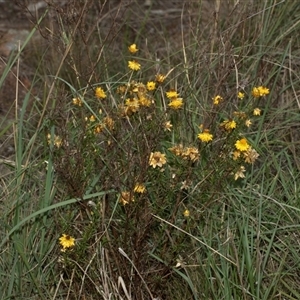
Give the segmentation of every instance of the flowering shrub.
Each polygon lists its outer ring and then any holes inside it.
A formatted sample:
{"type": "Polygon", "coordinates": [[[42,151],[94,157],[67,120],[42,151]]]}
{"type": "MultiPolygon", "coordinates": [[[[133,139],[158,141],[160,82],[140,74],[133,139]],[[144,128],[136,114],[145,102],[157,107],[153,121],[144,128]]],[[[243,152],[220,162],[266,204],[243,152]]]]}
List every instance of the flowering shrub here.
{"type": "MultiPolygon", "coordinates": [[[[114,83],[108,81],[94,84],[90,90],[84,93],[75,90],[67,108],[68,116],[62,119],[63,124],[57,124],[56,128],[66,129],[48,134],[47,140],[52,150],[56,173],[64,184],[68,196],[82,199],[87,192],[110,191],[106,199],[103,214],[107,217],[117,214],[118,222],[115,222],[113,243],[120,244],[129,251],[138,248],[145,249],[144,238],[151,244],[158,240],[153,237],[165,232],[152,228],[154,220],[151,215],[157,215],[180,222],[188,219],[190,228],[197,227],[197,206],[211,203],[214,195],[224,190],[229,185],[245,180],[250,165],[255,163],[259,155],[251,141],[249,129],[261,115],[264,99],[270,91],[264,86],[253,87],[251,91],[245,90],[236,92],[233,100],[223,95],[210,95],[207,111],[202,116],[196,114],[191,123],[184,113],[188,109],[192,115],[193,111],[189,106],[188,95],[183,87],[175,89],[175,80],[168,71],[164,74],[153,72],[152,77],[141,80],[144,68],[142,61],[137,58],[136,54],[141,52],[134,43],[128,47],[129,55],[128,66],[129,72],[122,77],[122,82],[114,83]],[[135,238],[139,245],[126,238],[124,230],[134,232],[135,238]],[[193,136],[187,136],[180,134],[181,127],[192,130],[193,136]]],[[[60,240],[63,249],[74,246],[73,240],[66,240],[64,235],[60,240]]],[[[184,245],[179,244],[174,252],[176,256],[184,245]]],[[[95,204],[91,207],[102,207],[102,200],[95,204]]]]}

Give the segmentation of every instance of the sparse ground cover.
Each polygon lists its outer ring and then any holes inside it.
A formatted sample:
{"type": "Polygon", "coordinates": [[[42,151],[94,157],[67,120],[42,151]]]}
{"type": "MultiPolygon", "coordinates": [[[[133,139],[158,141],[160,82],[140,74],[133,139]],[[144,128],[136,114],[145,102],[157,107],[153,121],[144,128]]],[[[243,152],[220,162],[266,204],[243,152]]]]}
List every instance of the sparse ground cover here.
{"type": "Polygon", "coordinates": [[[8,75],[18,79],[24,63],[31,65],[31,75],[20,93],[18,83],[12,91],[16,98],[10,110],[1,111],[1,145],[12,145],[9,152],[2,150],[0,159],[1,213],[0,249],[1,299],[299,299],[299,252],[300,248],[299,159],[299,37],[300,9],[297,1],[200,1],[127,1],[68,1],[62,5],[49,0],[47,9],[21,49],[2,62],[6,65],[0,79],[0,87],[5,85],[8,75]],[[33,39],[35,29],[45,39],[43,43],[33,39]]]}

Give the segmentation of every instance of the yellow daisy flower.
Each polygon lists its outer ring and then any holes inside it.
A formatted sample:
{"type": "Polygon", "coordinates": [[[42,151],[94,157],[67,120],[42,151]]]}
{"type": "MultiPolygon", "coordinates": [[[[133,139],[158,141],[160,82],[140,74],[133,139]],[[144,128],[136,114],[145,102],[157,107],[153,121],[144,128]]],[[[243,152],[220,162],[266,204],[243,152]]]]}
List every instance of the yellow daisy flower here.
{"type": "Polygon", "coordinates": [[[128,49],[130,53],[135,54],[137,52],[138,52],[139,49],[137,49],[136,44],[133,44],[129,46],[128,49]]]}
{"type": "Polygon", "coordinates": [[[190,212],[187,208],[183,213],[183,216],[186,217],[186,218],[190,216],[190,212]]]}
{"type": "Polygon", "coordinates": [[[72,237],[68,235],[64,234],[61,234],[63,235],[59,238],[59,242],[62,247],[63,247],[62,251],[64,251],[68,248],[70,248],[74,246],[75,244],[75,238],[72,237]]]}
{"type": "Polygon", "coordinates": [[[245,125],[248,127],[250,127],[252,123],[250,119],[249,119],[245,121],[245,125]]]}
{"type": "Polygon", "coordinates": [[[163,83],[166,77],[165,76],[161,74],[157,74],[155,78],[155,80],[159,83],[163,83]]]}
{"type": "Polygon", "coordinates": [[[241,139],[236,141],[235,146],[237,150],[242,151],[240,152],[247,151],[249,149],[250,145],[249,145],[247,140],[244,138],[241,139]]]}
{"type": "Polygon", "coordinates": [[[243,99],[245,95],[243,92],[238,92],[237,98],[238,97],[239,99],[243,99]]]}
{"type": "Polygon", "coordinates": [[[137,183],[134,188],[134,192],[139,193],[144,193],[146,192],[146,188],[143,184],[137,183]]]}
{"type": "Polygon", "coordinates": [[[147,87],[148,91],[150,91],[155,90],[156,86],[156,83],[153,81],[149,81],[151,82],[147,82],[147,87]]]}
{"type": "Polygon", "coordinates": [[[253,97],[257,98],[265,96],[269,94],[269,89],[265,87],[261,86],[257,87],[255,87],[252,89],[252,93],[253,97]]]}
{"type": "Polygon", "coordinates": [[[168,121],[164,123],[164,130],[167,131],[171,131],[172,126],[173,126],[170,121],[168,121]]]}
{"type": "Polygon", "coordinates": [[[123,205],[129,204],[130,202],[134,202],[135,200],[131,192],[125,191],[123,193],[122,191],[120,197],[119,202],[123,205]]]}
{"type": "Polygon", "coordinates": [[[246,171],[244,166],[240,166],[239,170],[234,174],[234,179],[237,180],[239,178],[245,178],[245,176],[244,172],[246,171]]]}
{"type": "Polygon", "coordinates": [[[76,98],[74,98],[72,99],[73,105],[78,106],[82,107],[81,106],[83,105],[82,100],[78,97],[76,98]]]}
{"type": "Polygon", "coordinates": [[[173,98],[168,105],[170,108],[176,110],[182,107],[183,105],[183,99],[181,98],[173,98]]]}
{"type": "Polygon", "coordinates": [[[221,125],[221,126],[225,128],[225,130],[230,131],[231,131],[236,128],[236,122],[233,120],[226,120],[222,122],[221,125]]]}
{"type": "Polygon", "coordinates": [[[106,94],[102,88],[101,87],[97,87],[95,90],[95,94],[96,98],[101,99],[102,99],[106,98],[106,94]]]}
{"type": "Polygon", "coordinates": [[[60,136],[56,135],[55,135],[52,137],[50,133],[47,136],[48,143],[49,145],[53,145],[57,147],[58,148],[60,148],[62,144],[62,138],[60,136]]]}
{"type": "Polygon", "coordinates": [[[223,98],[219,95],[215,96],[213,99],[212,97],[213,103],[214,105],[218,105],[222,100],[223,102],[223,98]]]}
{"type": "Polygon", "coordinates": [[[132,70],[136,71],[140,70],[141,66],[137,61],[133,60],[134,61],[128,61],[128,67],[132,70]]]}
{"type": "Polygon", "coordinates": [[[259,155],[256,150],[250,147],[249,147],[247,151],[243,152],[244,158],[246,163],[253,164],[259,156],[259,155]]]}
{"type": "Polygon", "coordinates": [[[171,90],[167,92],[166,93],[167,98],[172,99],[172,98],[176,98],[180,95],[174,90],[171,90]]]}
{"type": "Polygon", "coordinates": [[[259,108],[255,108],[253,111],[253,115],[258,116],[261,114],[261,110],[259,108]]]}
{"type": "Polygon", "coordinates": [[[213,137],[213,136],[209,131],[208,129],[205,129],[202,133],[198,134],[198,138],[203,142],[207,142],[206,143],[210,141],[212,141],[213,137]]]}
{"type": "Polygon", "coordinates": [[[156,151],[158,152],[151,152],[149,160],[149,165],[153,167],[154,168],[158,167],[162,167],[167,161],[165,156],[167,155],[160,153],[162,152],[156,151]]]}

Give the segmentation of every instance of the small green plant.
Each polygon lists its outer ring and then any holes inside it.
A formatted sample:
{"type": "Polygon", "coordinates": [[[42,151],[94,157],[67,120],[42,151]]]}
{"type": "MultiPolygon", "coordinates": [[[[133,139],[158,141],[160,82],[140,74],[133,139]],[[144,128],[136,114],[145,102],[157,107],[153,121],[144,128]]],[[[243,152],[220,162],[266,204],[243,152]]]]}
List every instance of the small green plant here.
{"type": "MultiPolygon", "coordinates": [[[[98,242],[105,244],[114,257],[119,257],[113,264],[120,276],[130,285],[126,266],[130,261],[125,262],[119,256],[118,249],[122,249],[131,258],[130,263],[144,275],[135,279],[135,288],[147,292],[146,281],[152,290],[161,275],[157,274],[157,278],[153,282],[152,275],[146,270],[151,256],[165,259],[168,267],[176,262],[188,246],[184,241],[186,237],[175,231],[169,237],[164,226],[160,227],[156,216],[174,224],[183,224],[187,232],[195,232],[200,215],[198,209],[203,206],[209,207],[214,201],[215,196],[225,192],[227,188],[245,177],[247,168],[255,162],[259,155],[247,136],[248,132],[259,118],[265,97],[269,94],[269,89],[263,86],[254,87],[248,91],[239,91],[230,98],[226,99],[220,95],[212,96],[210,105],[205,114],[192,116],[193,123],[184,116],[184,110],[189,110],[192,115],[194,108],[189,102],[188,92],[172,76],[172,71],[176,72],[176,67],[163,74],[154,72],[151,78],[144,76],[143,69],[151,70],[151,65],[143,65],[136,43],[128,46],[128,73],[119,75],[122,80],[96,83],[80,92],[68,84],[73,92],[66,105],[59,108],[57,115],[67,115],[58,122],[54,118],[48,122],[52,125],[47,135],[56,174],[67,191],[66,197],[77,197],[82,203],[86,193],[109,192],[106,199],[100,199],[90,202],[91,213],[95,214],[94,209],[101,211],[101,232],[98,242]],[[180,133],[180,129],[189,127],[195,134],[184,137],[180,133]]],[[[82,260],[82,246],[75,245],[72,250],[76,256],[77,246],[82,260]]],[[[78,240],[84,240],[85,248],[92,242],[77,235],[78,240]]],[[[83,235],[91,226],[87,224],[80,229],[83,235]]],[[[90,222],[99,222],[99,216],[90,218],[90,222]]]]}

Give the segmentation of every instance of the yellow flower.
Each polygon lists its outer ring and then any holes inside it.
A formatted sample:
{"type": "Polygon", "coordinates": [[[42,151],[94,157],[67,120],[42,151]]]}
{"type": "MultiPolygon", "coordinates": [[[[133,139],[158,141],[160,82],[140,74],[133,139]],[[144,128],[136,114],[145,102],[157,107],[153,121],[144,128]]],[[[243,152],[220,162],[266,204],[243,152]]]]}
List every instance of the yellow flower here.
{"type": "Polygon", "coordinates": [[[157,74],[155,78],[155,80],[159,83],[163,83],[166,77],[165,76],[161,74],[157,74]]]}
{"type": "Polygon", "coordinates": [[[164,123],[164,130],[167,131],[171,131],[172,126],[173,126],[170,121],[168,121],[164,123]]]}
{"type": "Polygon", "coordinates": [[[89,119],[90,122],[95,122],[96,120],[95,116],[93,115],[91,115],[89,119]]]}
{"type": "Polygon", "coordinates": [[[156,86],[156,83],[153,81],[149,81],[151,82],[147,82],[147,89],[150,91],[155,90],[156,86]]]}
{"type": "Polygon", "coordinates": [[[173,98],[168,105],[170,108],[176,110],[182,107],[183,105],[183,99],[181,98],[173,98]]]}
{"type": "Polygon", "coordinates": [[[62,138],[60,136],[54,135],[52,138],[51,134],[48,134],[47,137],[48,143],[49,145],[53,145],[57,147],[58,148],[60,148],[62,144],[62,138]]]}
{"type": "Polygon", "coordinates": [[[187,208],[183,213],[184,217],[186,217],[186,218],[190,216],[190,212],[187,208]]]}
{"type": "Polygon", "coordinates": [[[211,134],[210,133],[208,129],[205,129],[202,133],[198,134],[198,138],[203,142],[208,142],[212,140],[213,139],[213,135],[211,134]]]}
{"type": "Polygon", "coordinates": [[[172,98],[176,98],[180,95],[174,90],[171,90],[167,92],[166,93],[167,98],[172,99],[172,98]]]}
{"type": "Polygon", "coordinates": [[[220,95],[215,96],[213,99],[212,97],[213,103],[214,105],[218,105],[223,99],[220,95]]]}
{"type": "Polygon", "coordinates": [[[246,139],[244,138],[241,139],[236,141],[235,145],[236,149],[243,152],[243,151],[247,151],[250,146],[249,145],[246,139]]]}
{"type": "Polygon", "coordinates": [[[261,110],[259,108],[255,108],[253,111],[253,115],[259,116],[261,114],[261,110]]]}
{"type": "Polygon", "coordinates": [[[130,53],[135,54],[138,50],[136,46],[136,44],[133,44],[129,46],[128,49],[130,53]]]}
{"type": "Polygon", "coordinates": [[[240,166],[239,170],[234,174],[234,179],[237,180],[239,178],[245,178],[245,176],[244,172],[246,171],[244,166],[240,166]]]}
{"type": "Polygon", "coordinates": [[[72,99],[73,105],[78,106],[80,106],[81,107],[83,103],[82,102],[80,98],[78,97],[76,98],[74,98],[72,99]]]}
{"type": "Polygon", "coordinates": [[[114,129],[114,125],[115,123],[113,119],[111,117],[107,116],[103,118],[103,123],[109,130],[113,130],[114,129]]]}
{"type": "Polygon", "coordinates": [[[151,101],[153,100],[151,100],[145,96],[140,96],[138,102],[140,106],[149,107],[150,107],[153,102],[151,101]]]}
{"type": "Polygon", "coordinates": [[[261,86],[257,87],[255,87],[252,89],[252,93],[253,97],[257,98],[265,96],[269,94],[269,89],[265,87],[261,86]]]}
{"type": "Polygon", "coordinates": [[[97,87],[95,90],[95,94],[96,98],[101,99],[102,99],[106,98],[106,94],[102,88],[101,87],[97,87]]]}
{"type": "Polygon", "coordinates": [[[146,188],[143,184],[137,183],[134,188],[134,192],[139,193],[144,193],[146,192],[146,188]]]}
{"type": "Polygon", "coordinates": [[[117,88],[117,93],[123,95],[125,94],[128,88],[128,86],[124,85],[122,85],[117,88]]]}
{"type": "Polygon", "coordinates": [[[248,163],[253,164],[259,156],[259,155],[256,150],[250,147],[249,147],[247,151],[243,152],[244,158],[246,163],[248,163]]]}
{"type": "Polygon", "coordinates": [[[139,109],[139,101],[135,98],[127,98],[125,102],[125,106],[127,107],[127,111],[130,113],[134,113],[138,111],[139,109]]]}
{"type": "Polygon", "coordinates": [[[158,167],[162,167],[167,162],[166,159],[165,154],[160,153],[162,152],[156,151],[158,152],[151,152],[149,160],[149,165],[153,167],[154,168],[158,167]]]}
{"type": "Polygon", "coordinates": [[[243,99],[245,95],[244,93],[240,92],[239,91],[237,96],[239,99],[243,99]]]}
{"type": "Polygon", "coordinates": [[[241,152],[237,150],[232,153],[233,159],[234,160],[236,160],[241,156],[241,152]]]}
{"type": "Polygon", "coordinates": [[[168,149],[169,150],[175,155],[178,156],[182,156],[182,154],[184,150],[183,145],[181,144],[177,145],[175,145],[175,146],[168,149]]]}
{"type": "Polygon", "coordinates": [[[135,200],[131,192],[125,191],[123,193],[122,191],[120,197],[119,202],[124,205],[131,203],[129,202],[134,202],[135,200]]]}
{"type": "Polygon", "coordinates": [[[242,119],[246,119],[247,118],[247,114],[243,112],[238,112],[236,111],[232,113],[238,118],[242,119]]]}
{"type": "Polygon", "coordinates": [[[248,127],[250,127],[250,126],[252,123],[250,119],[249,119],[245,121],[245,125],[248,127]]]}
{"type": "Polygon", "coordinates": [[[103,130],[103,126],[104,125],[101,124],[97,125],[94,129],[94,133],[97,134],[101,133],[103,130]]]}
{"type": "Polygon", "coordinates": [[[145,95],[147,91],[147,89],[145,85],[143,83],[139,82],[132,81],[130,85],[131,91],[136,93],[140,96],[145,95]]]}
{"type": "Polygon", "coordinates": [[[236,122],[233,120],[226,120],[222,122],[221,125],[221,126],[225,128],[225,130],[230,131],[231,131],[236,128],[236,122]]]}
{"type": "Polygon", "coordinates": [[[63,235],[59,238],[59,242],[62,247],[63,247],[62,251],[64,251],[68,248],[70,248],[74,246],[75,244],[75,239],[72,237],[68,235],[64,234],[61,234],[63,235]]]}
{"type": "Polygon", "coordinates": [[[136,71],[140,70],[141,65],[136,61],[134,60],[132,61],[128,61],[128,67],[132,70],[136,71]]]}
{"type": "Polygon", "coordinates": [[[199,150],[197,148],[193,147],[186,147],[185,149],[184,147],[182,154],[180,155],[184,158],[182,159],[188,159],[192,161],[193,162],[197,161],[199,158],[199,150]]]}

